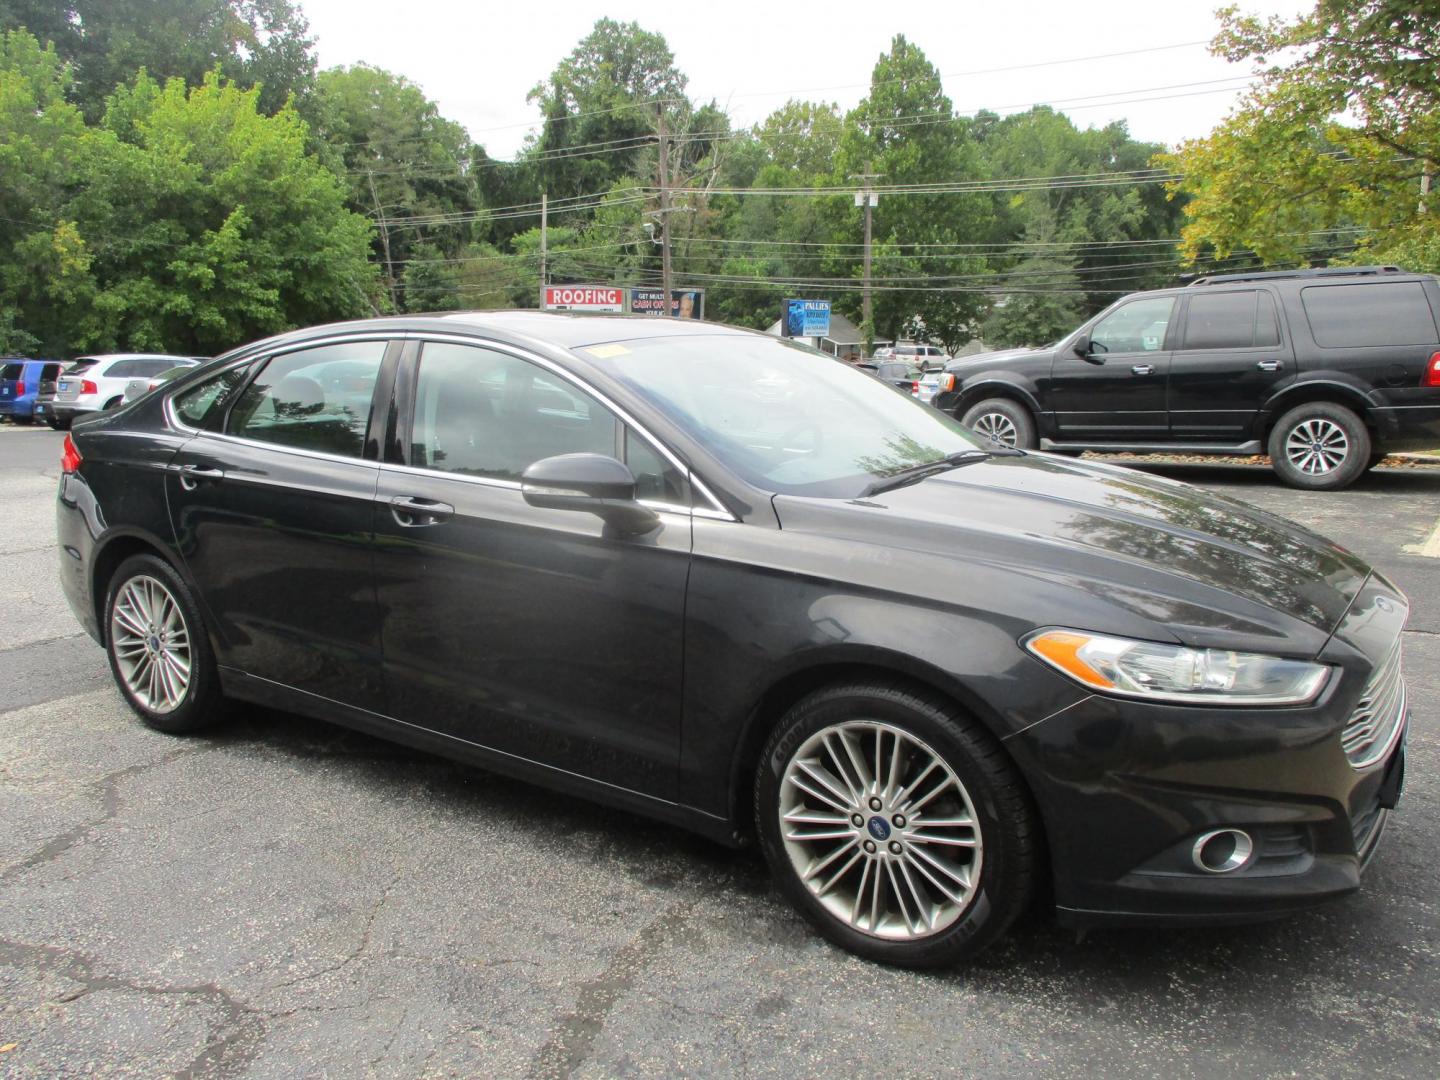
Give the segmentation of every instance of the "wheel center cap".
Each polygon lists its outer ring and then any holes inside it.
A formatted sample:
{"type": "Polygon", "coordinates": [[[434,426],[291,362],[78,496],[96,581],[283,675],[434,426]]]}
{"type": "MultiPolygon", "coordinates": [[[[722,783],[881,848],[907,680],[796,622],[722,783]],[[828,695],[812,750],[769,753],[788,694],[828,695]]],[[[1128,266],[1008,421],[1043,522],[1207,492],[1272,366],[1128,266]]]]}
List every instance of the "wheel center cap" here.
{"type": "Polygon", "coordinates": [[[159,639],[155,636],[152,636],[147,639],[147,647],[153,652],[159,651],[160,645],[159,639]]]}
{"type": "Polygon", "coordinates": [[[872,816],[867,823],[867,829],[871,836],[877,841],[883,842],[889,838],[891,831],[889,824],[881,816],[872,816]]]}

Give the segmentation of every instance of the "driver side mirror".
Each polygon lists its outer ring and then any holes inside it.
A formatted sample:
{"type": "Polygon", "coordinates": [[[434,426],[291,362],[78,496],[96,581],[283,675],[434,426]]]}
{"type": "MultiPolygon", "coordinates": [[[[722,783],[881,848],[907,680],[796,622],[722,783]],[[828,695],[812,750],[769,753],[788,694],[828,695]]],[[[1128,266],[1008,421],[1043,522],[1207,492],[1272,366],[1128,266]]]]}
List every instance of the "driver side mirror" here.
{"type": "Polygon", "coordinates": [[[1099,354],[1104,351],[1104,347],[1094,343],[1088,333],[1082,333],[1077,338],[1072,347],[1074,352],[1082,359],[1092,364],[1101,365],[1105,364],[1105,357],[1099,354]]]}
{"type": "Polygon", "coordinates": [[[636,481],[628,467],[612,456],[590,453],[573,453],[550,457],[535,462],[523,471],[521,482],[522,494],[527,504],[541,508],[592,512],[625,534],[647,533],[659,521],[656,512],[636,502],[636,481]]]}

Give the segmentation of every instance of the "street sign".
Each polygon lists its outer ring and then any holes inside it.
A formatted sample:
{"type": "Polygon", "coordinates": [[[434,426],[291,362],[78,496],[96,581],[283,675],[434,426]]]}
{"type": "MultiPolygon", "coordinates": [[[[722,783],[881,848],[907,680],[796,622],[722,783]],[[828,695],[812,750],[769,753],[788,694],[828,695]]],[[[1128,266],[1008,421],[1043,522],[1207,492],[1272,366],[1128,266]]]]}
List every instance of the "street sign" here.
{"type": "Polygon", "coordinates": [[[785,303],[784,320],[784,337],[812,337],[819,338],[829,336],[831,308],[829,300],[786,299],[785,303]]]}
{"type": "Polygon", "coordinates": [[[625,292],[623,288],[607,286],[545,286],[543,292],[543,307],[548,310],[556,310],[601,313],[620,313],[625,311],[625,292]]]}

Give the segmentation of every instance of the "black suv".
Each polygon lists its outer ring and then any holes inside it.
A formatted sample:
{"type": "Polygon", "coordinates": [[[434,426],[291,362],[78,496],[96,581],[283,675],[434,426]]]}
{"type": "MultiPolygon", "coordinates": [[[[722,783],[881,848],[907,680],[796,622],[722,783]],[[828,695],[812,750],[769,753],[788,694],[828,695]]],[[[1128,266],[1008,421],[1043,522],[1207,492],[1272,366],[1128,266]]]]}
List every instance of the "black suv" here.
{"type": "Polygon", "coordinates": [[[1198,279],[1185,287],[1133,294],[1116,303],[1054,346],[988,354],[947,365],[932,402],[983,435],[1014,445],[1058,451],[1180,452],[1249,455],[1269,452],[1277,475],[1293,486],[1326,491],[1346,487],[1391,451],[1440,447],[1440,281],[1387,266],[1218,275],[1198,279]]]}

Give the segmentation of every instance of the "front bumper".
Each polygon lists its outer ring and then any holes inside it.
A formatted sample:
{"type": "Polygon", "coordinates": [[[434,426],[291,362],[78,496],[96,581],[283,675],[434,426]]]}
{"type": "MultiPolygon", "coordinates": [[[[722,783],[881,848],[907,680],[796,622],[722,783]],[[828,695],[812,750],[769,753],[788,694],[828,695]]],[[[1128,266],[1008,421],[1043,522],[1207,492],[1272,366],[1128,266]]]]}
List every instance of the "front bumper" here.
{"type": "Polygon", "coordinates": [[[1056,908],[1062,921],[1076,925],[1239,923],[1277,917],[1354,892],[1378,844],[1403,780],[1406,717],[1402,700],[1394,712],[1398,726],[1386,738],[1383,757],[1362,767],[1353,766],[1340,740],[1369,682],[1401,632],[1407,608],[1403,597],[1384,580],[1372,576],[1320,657],[1340,669],[1313,707],[1276,709],[1223,709],[1159,705],[1095,696],[1011,736],[1005,744],[1030,779],[1050,840],[1056,908]],[[1194,864],[1195,842],[1215,829],[1239,829],[1253,839],[1254,853],[1239,869],[1219,874],[1194,864]]]}

